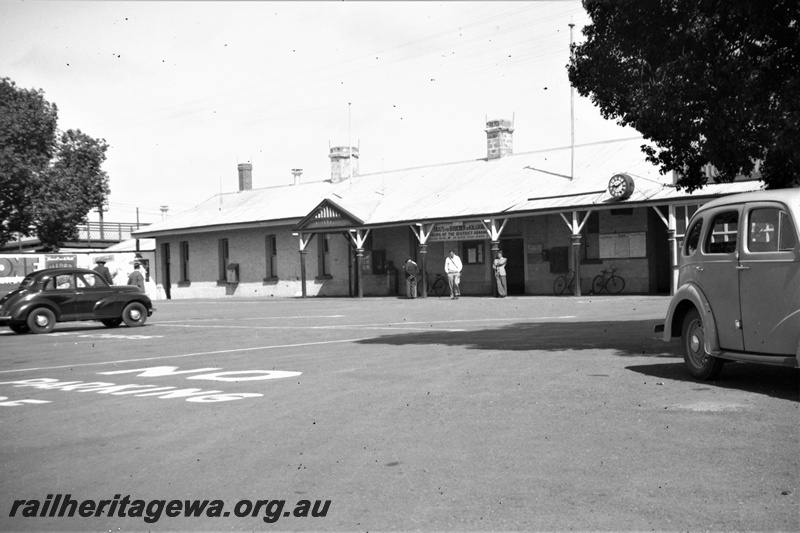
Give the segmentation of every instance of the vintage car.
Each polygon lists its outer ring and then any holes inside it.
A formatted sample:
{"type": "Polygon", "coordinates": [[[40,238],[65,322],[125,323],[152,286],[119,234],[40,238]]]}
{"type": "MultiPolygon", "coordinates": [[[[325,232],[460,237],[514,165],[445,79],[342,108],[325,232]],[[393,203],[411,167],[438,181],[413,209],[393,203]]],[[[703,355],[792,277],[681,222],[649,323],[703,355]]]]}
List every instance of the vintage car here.
{"type": "Polygon", "coordinates": [[[18,288],[0,298],[0,326],[7,326],[17,333],[50,333],[57,322],[78,321],[99,321],[111,329],[123,323],[130,327],[142,326],[154,310],[150,298],[137,287],[109,285],[100,274],[92,270],[76,268],[52,268],[32,272],[23,279],[18,288]]]}
{"type": "Polygon", "coordinates": [[[733,195],[714,200],[702,206],[691,218],[679,253],[677,289],[670,303],[664,325],[656,328],[657,333],[662,329],[665,342],[680,336],[686,367],[695,378],[708,380],[717,378],[726,360],[800,367],[800,247],[798,243],[800,216],[800,189],[782,189],[733,195]]]}

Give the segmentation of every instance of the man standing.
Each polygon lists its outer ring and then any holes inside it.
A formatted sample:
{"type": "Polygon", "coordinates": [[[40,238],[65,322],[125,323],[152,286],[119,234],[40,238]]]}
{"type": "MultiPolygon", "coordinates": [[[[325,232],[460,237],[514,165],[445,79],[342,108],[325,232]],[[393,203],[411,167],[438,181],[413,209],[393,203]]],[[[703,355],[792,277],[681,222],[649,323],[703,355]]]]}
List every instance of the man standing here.
{"type": "Polygon", "coordinates": [[[417,283],[416,278],[418,271],[418,265],[409,257],[405,263],[404,267],[406,282],[406,295],[409,300],[417,297],[417,283]]]}
{"type": "Polygon", "coordinates": [[[495,274],[497,285],[497,297],[503,298],[507,296],[506,273],[505,267],[508,259],[503,256],[503,251],[497,251],[497,257],[494,261],[493,266],[495,270],[495,274]]]}
{"type": "Polygon", "coordinates": [[[134,263],[134,270],[129,276],[127,281],[127,285],[137,286],[142,292],[145,292],[144,278],[142,274],[139,269],[140,267],[139,263],[134,263]]]}
{"type": "Polygon", "coordinates": [[[112,277],[109,269],[105,266],[106,260],[100,258],[95,261],[97,265],[93,270],[99,274],[109,285],[112,285],[113,283],[112,277]]]}
{"type": "Polygon", "coordinates": [[[447,274],[451,297],[451,299],[458,299],[460,292],[460,275],[462,268],[462,263],[459,257],[451,250],[445,262],[445,270],[447,274]]]}

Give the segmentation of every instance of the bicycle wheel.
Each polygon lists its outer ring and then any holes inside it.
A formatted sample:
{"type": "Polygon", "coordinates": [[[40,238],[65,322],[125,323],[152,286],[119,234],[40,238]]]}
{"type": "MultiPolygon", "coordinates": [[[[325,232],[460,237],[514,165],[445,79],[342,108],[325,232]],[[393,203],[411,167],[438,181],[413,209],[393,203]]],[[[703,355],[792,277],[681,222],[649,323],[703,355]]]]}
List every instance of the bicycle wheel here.
{"type": "Polygon", "coordinates": [[[592,288],[593,294],[600,294],[604,287],[604,278],[602,274],[598,274],[593,280],[592,284],[592,288]]]}
{"type": "Polygon", "coordinates": [[[605,285],[606,290],[612,294],[617,294],[621,292],[624,288],[625,284],[624,279],[616,275],[612,275],[608,280],[605,285]]]}
{"type": "Polygon", "coordinates": [[[555,295],[562,295],[565,290],[567,285],[566,280],[564,276],[558,276],[555,280],[553,286],[553,291],[555,295]]]}
{"type": "Polygon", "coordinates": [[[447,284],[442,277],[438,277],[434,282],[431,290],[433,294],[439,297],[443,296],[447,290],[447,284]]]}

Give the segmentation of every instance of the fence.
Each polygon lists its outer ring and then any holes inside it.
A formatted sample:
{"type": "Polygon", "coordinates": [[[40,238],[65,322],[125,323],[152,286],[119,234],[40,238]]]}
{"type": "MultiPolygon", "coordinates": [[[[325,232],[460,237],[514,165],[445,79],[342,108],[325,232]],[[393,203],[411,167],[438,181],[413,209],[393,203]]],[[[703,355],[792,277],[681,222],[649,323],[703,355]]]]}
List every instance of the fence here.
{"type": "Polygon", "coordinates": [[[120,242],[131,238],[131,233],[141,227],[135,223],[99,222],[90,222],[77,226],[78,234],[78,241],[89,243],[93,241],[101,242],[116,241],[120,242]]]}

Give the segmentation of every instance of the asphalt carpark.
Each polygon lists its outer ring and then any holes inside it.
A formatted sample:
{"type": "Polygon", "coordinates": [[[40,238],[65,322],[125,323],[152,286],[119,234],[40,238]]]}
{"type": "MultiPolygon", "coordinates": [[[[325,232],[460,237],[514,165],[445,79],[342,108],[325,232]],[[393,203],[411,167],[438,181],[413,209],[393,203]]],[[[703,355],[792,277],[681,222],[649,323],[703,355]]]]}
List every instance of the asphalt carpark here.
{"type": "Polygon", "coordinates": [[[409,300],[395,298],[161,301],[145,327],[108,329],[96,323],[60,324],[51,335],[19,335],[0,330],[0,530],[266,530],[559,530],[800,530],[800,375],[797,370],[744,364],[728,364],[717,382],[700,384],[685,372],[677,343],[663,343],[652,331],[663,317],[670,299],[653,296],[580,297],[436,298],[409,300]],[[229,516],[161,516],[156,521],[110,513],[89,517],[23,516],[22,505],[9,517],[15,500],[42,501],[60,494],[76,500],[223,500],[229,516]],[[234,507],[241,500],[285,500],[284,513],[268,524],[263,514],[235,516],[234,507]],[[290,511],[301,501],[331,501],[325,516],[294,517],[290,511]]]}

